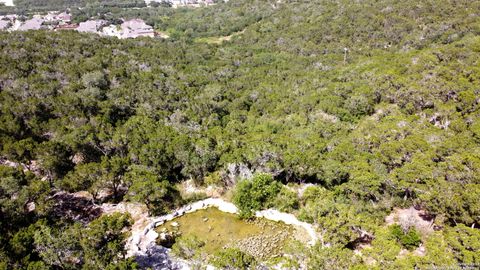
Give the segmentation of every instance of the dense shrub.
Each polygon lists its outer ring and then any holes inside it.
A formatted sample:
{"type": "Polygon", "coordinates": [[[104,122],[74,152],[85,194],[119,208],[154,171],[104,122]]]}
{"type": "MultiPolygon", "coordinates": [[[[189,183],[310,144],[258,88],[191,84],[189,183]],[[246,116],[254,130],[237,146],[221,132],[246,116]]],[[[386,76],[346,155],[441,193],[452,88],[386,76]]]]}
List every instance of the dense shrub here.
{"type": "Polygon", "coordinates": [[[191,259],[195,257],[196,256],[200,255],[199,250],[199,249],[205,245],[205,243],[194,236],[182,236],[175,239],[175,243],[172,247],[172,251],[175,255],[185,259],[191,259]]]}
{"type": "Polygon", "coordinates": [[[171,183],[163,179],[151,170],[140,166],[133,166],[125,175],[124,180],[131,185],[128,190],[127,199],[138,202],[144,203],[146,204],[150,214],[158,216],[166,213],[171,209],[178,205],[181,201],[180,193],[178,191],[171,183]]]}
{"type": "Polygon", "coordinates": [[[237,270],[242,269],[253,269],[256,263],[256,261],[254,257],[234,248],[227,248],[229,249],[222,250],[216,253],[211,261],[210,261],[212,265],[221,269],[237,270]]]}
{"type": "Polygon", "coordinates": [[[291,212],[298,209],[299,207],[299,200],[296,192],[291,190],[284,186],[283,186],[280,191],[277,195],[275,199],[273,200],[272,205],[276,210],[287,212],[291,212]]]}
{"type": "Polygon", "coordinates": [[[406,232],[398,225],[392,225],[390,229],[391,230],[391,234],[401,245],[410,250],[414,249],[419,246],[422,242],[422,241],[419,234],[415,229],[416,228],[409,228],[406,232]]]}
{"type": "Polygon", "coordinates": [[[273,179],[272,175],[264,174],[257,174],[250,180],[243,180],[238,183],[234,194],[233,201],[239,209],[241,218],[251,218],[256,211],[271,206],[272,206],[274,200],[281,189],[281,184],[273,179]]]}
{"type": "Polygon", "coordinates": [[[446,240],[454,255],[457,260],[467,264],[480,264],[480,231],[476,228],[471,228],[461,224],[460,224],[453,228],[448,228],[446,231],[446,240]]]}

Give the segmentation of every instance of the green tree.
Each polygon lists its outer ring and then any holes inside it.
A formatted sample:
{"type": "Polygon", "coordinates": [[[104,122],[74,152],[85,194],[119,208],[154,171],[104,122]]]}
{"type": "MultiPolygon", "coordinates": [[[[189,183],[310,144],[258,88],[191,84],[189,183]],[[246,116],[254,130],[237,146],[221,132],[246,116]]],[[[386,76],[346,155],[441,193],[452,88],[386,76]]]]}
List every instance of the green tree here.
{"type": "Polygon", "coordinates": [[[41,144],[37,149],[37,157],[43,170],[45,170],[48,180],[52,186],[54,180],[62,177],[69,171],[73,168],[73,164],[70,160],[71,152],[68,147],[60,143],[51,141],[48,141],[41,144]]]}
{"type": "Polygon", "coordinates": [[[307,264],[309,269],[349,269],[359,261],[359,258],[354,254],[352,250],[347,249],[340,246],[334,246],[327,248],[323,248],[317,245],[310,254],[309,259],[307,264]]]}
{"type": "Polygon", "coordinates": [[[414,229],[416,228],[409,228],[408,231],[404,231],[401,227],[400,225],[392,225],[390,228],[391,235],[398,241],[401,245],[410,250],[414,249],[419,246],[422,242],[419,233],[414,229]]]}
{"type": "Polygon", "coordinates": [[[24,223],[34,220],[35,214],[36,212],[40,212],[44,206],[45,197],[48,195],[49,189],[48,183],[35,178],[31,173],[25,173],[20,169],[0,165],[0,230],[3,230],[2,234],[7,234],[8,231],[13,228],[23,227],[24,223]],[[29,210],[28,205],[36,204],[35,212],[29,210]]]}
{"type": "Polygon", "coordinates": [[[74,171],[69,172],[61,181],[60,179],[58,186],[62,187],[61,188],[70,192],[75,192],[85,190],[89,190],[96,182],[100,180],[104,173],[104,169],[100,163],[87,163],[85,164],[80,164],[75,167],[74,171]]]}
{"type": "Polygon", "coordinates": [[[284,186],[283,185],[280,191],[272,203],[273,207],[274,207],[280,211],[292,212],[293,211],[298,209],[299,207],[299,200],[297,195],[296,192],[291,190],[284,186]]]}
{"type": "Polygon", "coordinates": [[[36,232],[34,237],[36,250],[40,255],[44,262],[52,267],[59,267],[62,269],[78,269],[83,259],[83,252],[80,246],[80,237],[79,233],[81,230],[81,226],[77,224],[64,230],[56,230],[44,225],[40,226],[40,229],[36,232]]]}
{"type": "Polygon", "coordinates": [[[146,204],[151,215],[160,215],[166,213],[172,209],[173,207],[178,205],[180,194],[168,181],[164,180],[156,173],[153,170],[143,166],[137,165],[133,165],[125,175],[125,182],[130,184],[127,196],[128,199],[146,204]]]}
{"type": "Polygon", "coordinates": [[[111,158],[103,158],[100,165],[101,169],[96,171],[100,176],[93,184],[90,189],[95,197],[101,190],[106,189],[112,192],[114,202],[121,199],[121,188],[125,185],[123,177],[127,170],[129,164],[128,159],[117,156],[115,156],[111,158]]]}
{"type": "Polygon", "coordinates": [[[241,218],[251,218],[255,212],[263,208],[272,206],[273,201],[281,189],[281,184],[273,179],[272,175],[264,174],[257,174],[250,180],[243,180],[238,183],[233,197],[233,201],[239,209],[241,218]]]}
{"type": "Polygon", "coordinates": [[[256,266],[256,261],[254,257],[243,252],[238,249],[232,248],[227,248],[227,249],[216,252],[210,262],[216,267],[223,269],[233,270],[248,269],[252,269],[256,266]]]}
{"type": "Polygon", "coordinates": [[[105,215],[91,222],[82,232],[82,236],[79,242],[84,252],[84,269],[105,269],[110,264],[114,262],[119,262],[125,259],[125,243],[128,235],[125,231],[131,226],[132,221],[129,215],[115,213],[110,215],[105,215]]]}
{"type": "Polygon", "coordinates": [[[191,236],[182,236],[175,239],[175,243],[172,247],[172,251],[175,255],[188,260],[201,256],[201,250],[200,250],[204,245],[205,247],[205,242],[202,241],[197,238],[199,237],[191,236]]]}
{"type": "Polygon", "coordinates": [[[457,261],[462,262],[468,264],[478,264],[480,261],[480,253],[478,252],[480,249],[480,233],[478,229],[468,227],[462,224],[460,224],[452,228],[447,228],[445,233],[445,237],[448,244],[452,250],[455,257],[457,261]]]}

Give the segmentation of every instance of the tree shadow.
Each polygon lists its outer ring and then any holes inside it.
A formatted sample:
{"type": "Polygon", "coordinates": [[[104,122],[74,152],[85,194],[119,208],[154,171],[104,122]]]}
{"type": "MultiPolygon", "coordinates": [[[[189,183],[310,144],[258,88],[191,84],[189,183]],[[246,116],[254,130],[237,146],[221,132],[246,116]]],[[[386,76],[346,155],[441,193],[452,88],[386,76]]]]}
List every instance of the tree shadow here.
{"type": "Polygon", "coordinates": [[[168,253],[169,249],[159,245],[151,244],[147,249],[146,253],[135,257],[135,261],[137,262],[140,269],[164,270],[165,269],[176,270],[185,269],[183,263],[172,260],[168,253]]]}
{"type": "Polygon", "coordinates": [[[50,216],[54,219],[64,219],[72,221],[80,222],[86,224],[90,222],[99,217],[103,213],[100,207],[94,203],[92,199],[75,195],[70,193],[63,192],[59,192],[50,197],[53,204],[50,211],[50,216]]]}

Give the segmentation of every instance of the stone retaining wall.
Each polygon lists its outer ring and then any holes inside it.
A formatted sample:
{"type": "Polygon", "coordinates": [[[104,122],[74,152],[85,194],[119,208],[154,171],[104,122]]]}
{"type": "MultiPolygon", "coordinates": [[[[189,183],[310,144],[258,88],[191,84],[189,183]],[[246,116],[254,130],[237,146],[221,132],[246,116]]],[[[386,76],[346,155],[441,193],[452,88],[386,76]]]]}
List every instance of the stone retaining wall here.
{"type": "MultiPolygon", "coordinates": [[[[182,207],[170,214],[159,217],[152,218],[152,220],[145,228],[141,234],[134,234],[130,237],[127,253],[128,256],[140,255],[144,255],[150,246],[155,244],[158,234],[154,229],[168,221],[170,221],[185,214],[212,207],[217,207],[220,211],[228,213],[238,214],[238,209],[234,204],[217,198],[208,198],[182,207]]],[[[269,209],[267,210],[257,211],[255,214],[256,217],[263,218],[274,221],[280,221],[290,225],[298,226],[306,230],[311,239],[308,243],[310,245],[314,245],[318,238],[313,225],[308,223],[299,221],[294,215],[278,211],[278,210],[269,209]]]]}

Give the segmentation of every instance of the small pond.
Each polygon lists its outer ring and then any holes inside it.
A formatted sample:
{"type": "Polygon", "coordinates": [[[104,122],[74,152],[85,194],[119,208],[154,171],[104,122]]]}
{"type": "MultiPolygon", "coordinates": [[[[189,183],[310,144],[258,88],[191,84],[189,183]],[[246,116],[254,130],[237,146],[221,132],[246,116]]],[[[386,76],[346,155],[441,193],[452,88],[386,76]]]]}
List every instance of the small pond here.
{"type": "Polygon", "coordinates": [[[189,213],[170,221],[156,228],[156,230],[159,234],[166,233],[177,233],[183,236],[194,236],[205,243],[201,251],[209,255],[226,247],[235,247],[258,258],[266,259],[280,255],[286,243],[290,240],[295,240],[303,242],[307,242],[309,237],[305,230],[302,228],[261,218],[257,218],[253,220],[241,220],[237,215],[223,212],[214,207],[208,208],[189,213]]]}

